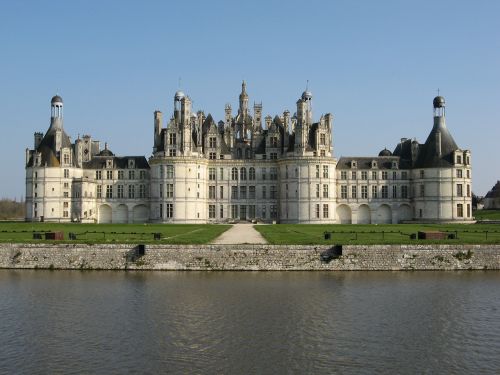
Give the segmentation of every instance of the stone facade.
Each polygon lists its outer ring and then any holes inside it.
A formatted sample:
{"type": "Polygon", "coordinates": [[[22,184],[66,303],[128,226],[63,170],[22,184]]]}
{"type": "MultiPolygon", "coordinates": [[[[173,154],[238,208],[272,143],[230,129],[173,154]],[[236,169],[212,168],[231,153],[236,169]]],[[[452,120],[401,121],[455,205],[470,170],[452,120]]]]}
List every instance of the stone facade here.
{"type": "Polygon", "coordinates": [[[263,117],[262,104],[254,104],[251,114],[246,86],[243,81],[237,114],[233,117],[231,104],[225,105],[225,120],[217,122],[203,111],[193,112],[191,99],[179,90],[174,97],[174,112],[165,127],[161,111],[154,111],[153,155],[148,161],[142,156],[116,156],[89,136],[78,138],[73,145],[63,129],[62,100],[58,95],[51,102],[51,125],[46,134],[36,133],[34,148],[26,151],[26,188],[27,220],[70,221],[109,223],[147,222],[170,223],[212,223],[233,220],[257,220],[265,222],[294,223],[394,223],[410,221],[437,222],[468,222],[472,221],[471,204],[471,174],[470,151],[459,149],[445,125],[444,98],[434,98],[434,126],[424,145],[409,139],[402,139],[393,152],[385,149],[373,157],[343,157],[338,160],[333,155],[333,116],[328,113],[313,121],[312,94],[306,89],[296,103],[296,112],[292,116],[287,109],[281,115],[263,117]]]}
{"type": "Polygon", "coordinates": [[[144,256],[138,255],[138,247],[133,245],[33,244],[0,244],[0,268],[57,269],[95,270],[99,269],[116,270],[193,270],[216,271],[226,270],[239,271],[258,271],[313,270],[317,271],[384,270],[500,270],[500,245],[392,245],[344,246],[339,257],[328,261],[322,260],[322,255],[332,249],[326,246],[234,245],[146,245],[144,256]]]}

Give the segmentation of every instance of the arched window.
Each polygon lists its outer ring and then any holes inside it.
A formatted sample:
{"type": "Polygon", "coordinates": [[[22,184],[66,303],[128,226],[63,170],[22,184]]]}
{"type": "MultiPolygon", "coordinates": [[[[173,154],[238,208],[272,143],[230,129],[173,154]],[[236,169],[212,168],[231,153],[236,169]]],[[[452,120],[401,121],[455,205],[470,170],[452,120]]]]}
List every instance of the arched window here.
{"type": "Polygon", "coordinates": [[[244,167],[240,169],[240,180],[246,180],[247,178],[247,171],[245,167],[244,167]]]}
{"type": "Polygon", "coordinates": [[[254,167],[250,167],[249,170],[249,180],[255,180],[255,169],[254,167]]]}
{"type": "Polygon", "coordinates": [[[238,180],[238,169],[235,167],[233,167],[231,171],[231,179],[234,180],[238,180]]]}

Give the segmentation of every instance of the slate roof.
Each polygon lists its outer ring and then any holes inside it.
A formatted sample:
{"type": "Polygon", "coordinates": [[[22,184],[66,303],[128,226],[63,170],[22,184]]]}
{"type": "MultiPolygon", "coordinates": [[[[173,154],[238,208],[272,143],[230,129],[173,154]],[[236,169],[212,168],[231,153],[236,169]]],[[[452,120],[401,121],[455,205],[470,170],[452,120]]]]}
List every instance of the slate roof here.
{"type": "Polygon", "coordinates": [[[500,198],[500,181],[497,181],[497,182],[490,191],[486,194],[485,198],[500,198]]]}
{"type": "Polygon", "coordinates": [[[445,125],[444,118],[435,117],[433,128],[424,144],[419,147],[418,157],[414,168],[430,168],[449,167],[453,165],[453,152],[459,149],[450,133],[445,125]],[[441,140],[441,152],[440,155],[437,147],[438,139],[438,134],[440,134],[441,140]]]}
{"type": "MultiPolygon", "coordinates": [[[[41,153],[41,166],[54,167],[60,167],[60,162],[59,158],[55,149],[55,139],[57,127],[51,126],[45,135],[37,148],[34,152],[41,153]]],[[[70,148],[72,154],[73,166],[75,161],[72,144],[70,138],[62,128],[62,140],[61,144],[63,148],[70,148]]],[[[33,154],[27,164],[28,167],[32,167],[34,165],[33,154]]]]}
{"type": "Polygon", "coordinates": [[[128,169],[128,160],[132,158],[135,162],[135,169],[150,169],[149,164],[144,156],[125,156],[121,157],[113,156],[95,156],[89,161],[83,163],[83,169],[104,169],[106,166],[106,160],[113,160],[113,169],[128,169]]]}
{"type": "MultiPolygon", "coordinates": [[[[400,162],[400,158],[396,156],[384,156],[382,157],[341,157],[338,161],[337,165],[337,169],[351,169],[351,162],[356,161],[357,165],[356,169],[360,170],[363,169],[372,169],[372,162],[375,161],[377,162],[377,169],[392,169],[392,165],[393,161],[400,162]]],[[[398,169],[406,169],[402,168],[400,164],[398,169]]]]}

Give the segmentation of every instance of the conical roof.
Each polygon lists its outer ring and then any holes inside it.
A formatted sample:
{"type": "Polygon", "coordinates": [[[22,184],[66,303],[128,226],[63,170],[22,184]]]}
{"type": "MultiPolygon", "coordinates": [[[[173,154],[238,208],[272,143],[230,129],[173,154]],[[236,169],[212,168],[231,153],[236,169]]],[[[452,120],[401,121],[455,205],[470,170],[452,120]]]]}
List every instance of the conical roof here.
{"type": "Polygon", "coordinates": [[[500,181],[497,181],[497,182],[490,191],[486,194],[485,198],[500,198],[500,181]]]}

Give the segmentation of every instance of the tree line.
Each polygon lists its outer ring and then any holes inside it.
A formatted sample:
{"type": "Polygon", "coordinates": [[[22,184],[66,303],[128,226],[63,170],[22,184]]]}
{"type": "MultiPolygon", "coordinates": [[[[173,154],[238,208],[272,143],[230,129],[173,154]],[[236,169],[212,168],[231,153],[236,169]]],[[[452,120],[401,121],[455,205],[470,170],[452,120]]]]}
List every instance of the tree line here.
{"type": "Polygon", "coordinates": [[[0,220],[15,219],[25,219],[25,202],[21,201],[19,202],[15,200],[4,198],[0,199],[0,220]]]}

